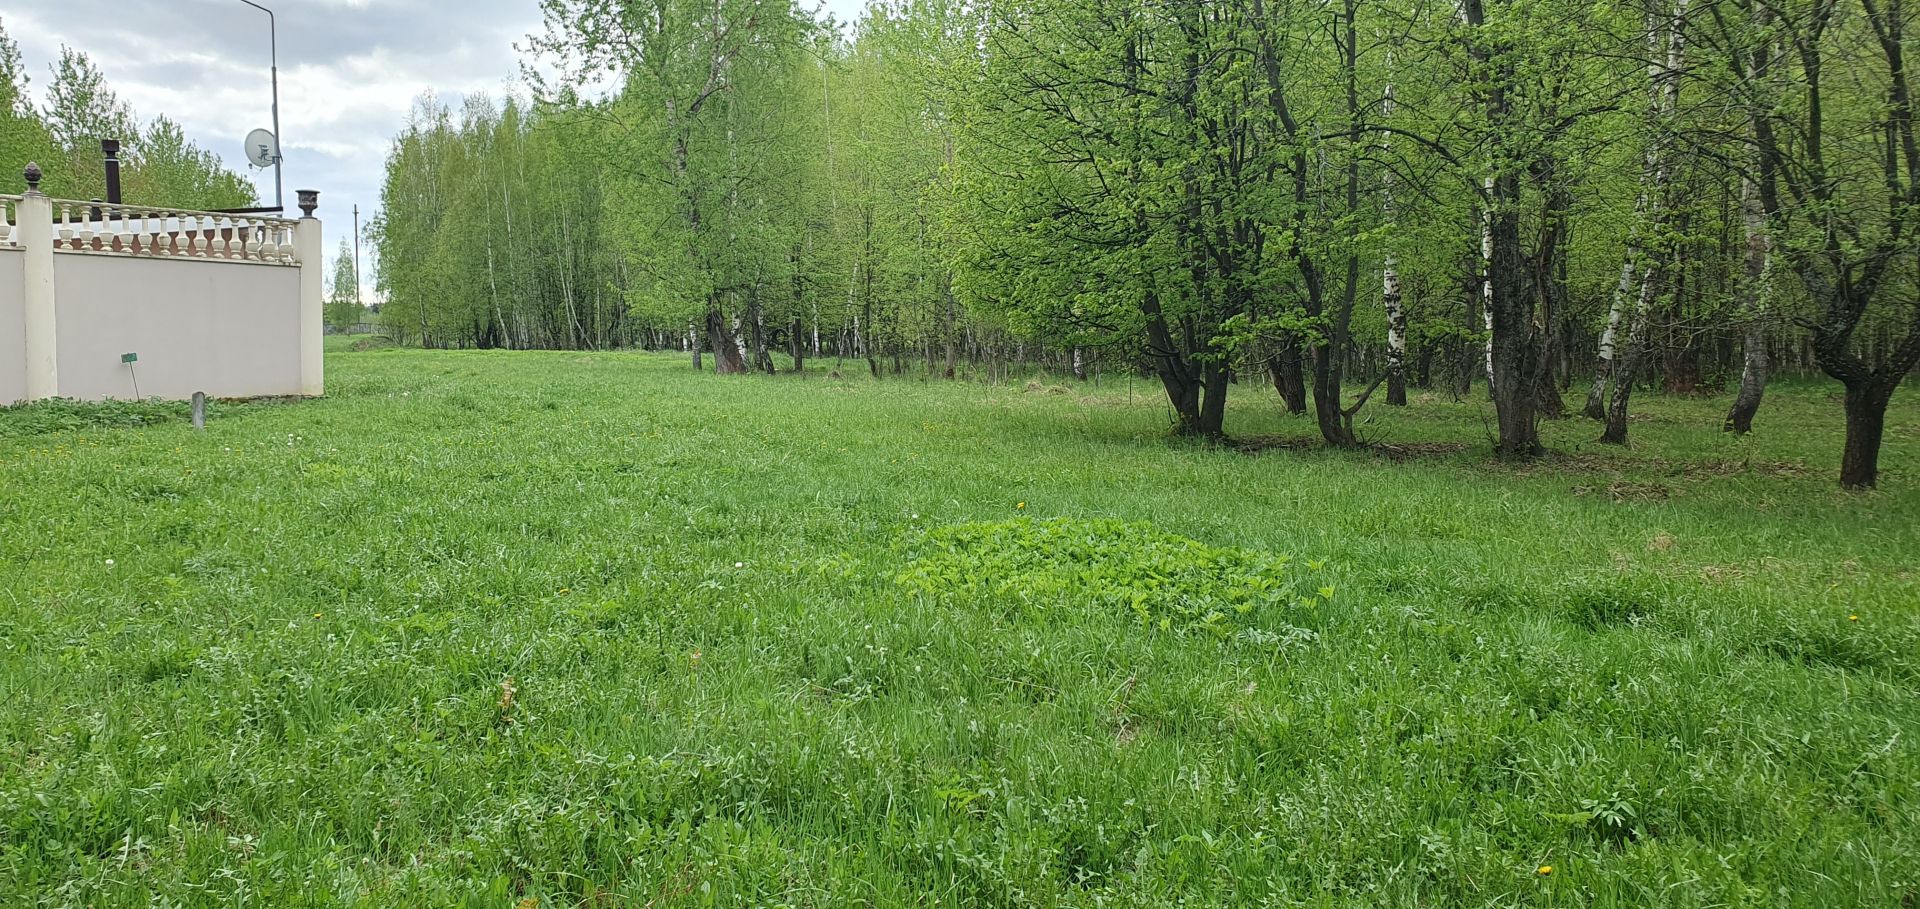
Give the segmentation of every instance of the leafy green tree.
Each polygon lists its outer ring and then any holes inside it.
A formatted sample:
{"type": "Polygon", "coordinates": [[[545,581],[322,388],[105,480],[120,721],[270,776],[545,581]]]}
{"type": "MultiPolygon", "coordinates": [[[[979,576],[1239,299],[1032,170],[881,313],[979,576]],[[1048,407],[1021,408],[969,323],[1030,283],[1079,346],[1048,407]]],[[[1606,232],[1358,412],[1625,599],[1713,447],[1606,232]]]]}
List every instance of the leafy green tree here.
{"type": "Polygon", "coordinates": [[[781,85],[812,22],[783,0],[542,0],[547,32],[532,43],[575,81],[597,72],[618,72],[627,79],[623,94],[609,109],[609,138],[620,145],[625,162],[624,220],[634,228],[628,250],[640,279],[633,290],[640,306],[661,320],[684,316],[702,326],[720,373],[744,373],[750,368],[747,344],[741,340],[739,321],[744,311],[752,331],[765,334],[752,322],[771,256],[787,254],[761,230],[769,197],[767,186],[784,164],[775,156],[781,85]]]}
{"type": "Polygon", "coordinates": [[[329,327],[343,331],[361,322],[365,314],[351,246],[347,240],[342,239],[333,261],[327,284],[327,295],[324,310],[324,319],[329,327]]]}
{"type": "Polygon", "coordinates": [[[178,123],[163,115],[150,121],[133,145],[125,168],[124,197],[128,203],[208,210],[247,207],[255,203],[256,190],[242,175],[227,168],[216,155],[189,141],[178,123]]]}

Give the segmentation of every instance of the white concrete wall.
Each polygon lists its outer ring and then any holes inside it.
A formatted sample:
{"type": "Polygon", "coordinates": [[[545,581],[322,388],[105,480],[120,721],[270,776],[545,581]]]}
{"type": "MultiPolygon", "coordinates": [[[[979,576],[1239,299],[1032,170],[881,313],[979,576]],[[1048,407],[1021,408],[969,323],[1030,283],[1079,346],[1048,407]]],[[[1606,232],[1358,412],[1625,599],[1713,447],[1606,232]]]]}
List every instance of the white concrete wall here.
{"type": "Polygon", "coordinates": [[[24,307],[23,303],[24,255],[19,249],[0,249],[0,407],[26,398],[24,307]]]}
{"type": "Polygon", "coordinates": [[[133,398],[135,373],[140,396],[178,400],[202,390],[215,397],[301,395],[301,268],[265,264],[169,258],[139,258],[56,252],[59,395],[76,399],[133,398]],[[139,356],[131,372],[120,358],[129,351],[139,356]]]}

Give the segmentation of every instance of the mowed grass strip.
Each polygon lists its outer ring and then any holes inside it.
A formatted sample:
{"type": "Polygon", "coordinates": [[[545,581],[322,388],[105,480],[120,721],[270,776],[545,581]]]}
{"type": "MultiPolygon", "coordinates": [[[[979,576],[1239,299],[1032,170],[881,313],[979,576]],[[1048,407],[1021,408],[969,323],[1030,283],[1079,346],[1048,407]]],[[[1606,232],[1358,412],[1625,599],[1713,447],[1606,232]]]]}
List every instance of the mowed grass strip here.
{"type": "Polygon", "coordinates": [[[1631,450],[1598,447],[1585,420],[1548,425],[1556,458],[1519,470],[1487,461],[1488,404],[1425,395],[1404,412],[1370,407],[1364,432],[1390,448],[1359,454],[1298,448],[1312,423],[1277,414],[1270,391],[1242,386],[1230,422],[1247,451],[1167,442],[1165,409],[1149,382],[986,384],[693,375],[681,357],[626,354],[332,351],[327,400],[216,407],[204,434],[169,406],[40,406],[0,412],[0,903],[54,906],[1169,906],[1903,906],[1920,891],[1920,407],[1897,398],[1880,492],[1836,491],[1840,412],[1825,384],[1776,388],[1751,439],[1717,432],[1724,401],[1647,398],[1631,450]]]}

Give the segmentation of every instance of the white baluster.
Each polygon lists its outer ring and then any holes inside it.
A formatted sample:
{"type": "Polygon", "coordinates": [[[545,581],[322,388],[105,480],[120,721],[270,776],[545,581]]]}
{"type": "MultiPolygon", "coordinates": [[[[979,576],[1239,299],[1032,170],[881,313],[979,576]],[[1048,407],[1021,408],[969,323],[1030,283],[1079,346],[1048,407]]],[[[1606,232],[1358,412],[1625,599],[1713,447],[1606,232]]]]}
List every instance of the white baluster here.
{"type": "Polygon", "coordinates": [[[131,252],[132,241],[133,237],[129,212],[124,209],[116,209],[114,213],[115,217],[114,225],[115,229],[114,239],[116,251],[123,252],[131,252]]]}
{"type": "MultiPolygon", "coordinates": [[[[139,227],[131,229],[129,241],[130,252],[136,256],[142,254],[148,232],[149,220],[145,212],[138,213],[139,227]]],[[[130,213],[129,218],[129,223],[134,216],[130,213]]]]}
{"type": "Polygon", "coordinates": [[[249,260],[258,260],[263,246],[262,238],[264,233],[263,229],[257,224],[249,220],[246,227],[244,257],[249,260]]]}
{"type": "Polygon", "coordinates": [[[193,250],[192,255],[196,258],[206,258],[209,254],[209,242],[207,229],[203,227],[201,217],[195,215],[190,219],[193,226],[192,243],[193,250]]]}
{"type": "Polygon", "coordinates": [[[58,217],[59,226],[57,234],[56,248],[72,248],[74,235],[71,206],[62,204],[58,217]]]}
{"type": "Polygon", "coordinates": [[[95,248],[95,240],[98,235],[95,220],[91,211],[83,209],[78,232],[78,247],[84,250],[91,251],[95,248]]]}

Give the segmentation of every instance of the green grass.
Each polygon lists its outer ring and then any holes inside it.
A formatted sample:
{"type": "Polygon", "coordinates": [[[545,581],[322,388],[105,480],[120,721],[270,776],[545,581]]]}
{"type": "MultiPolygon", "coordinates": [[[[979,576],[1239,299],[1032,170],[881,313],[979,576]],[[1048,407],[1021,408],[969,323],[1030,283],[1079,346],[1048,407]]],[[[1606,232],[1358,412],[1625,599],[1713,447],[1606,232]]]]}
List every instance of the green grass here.
{"type": "MultiPolygon", "coordinates": [[[[1633,450],[1605,449],[1584,420],[1546,427],[1559,458],[1521,470],[1488,462],[1486,403],[1423,399],[1403,413],[1373,408],[1365,431],[1397,453],[1211,449],[1167,442],[1164,405],[1147,382],[1075,387],[692,376],[679,356],[334,350],[325,401],[216,407],[202,435],[176,409],[46,406],[0,412],[0,905],[13,906],[744,906],[1913,906],[1920,879],[1920,395],[1896,400],[1882,491],[1849,495],[1834,488],[1840,412],[1825,385],[1777,388],[1750,440],[1716,432],[1722,401],[1641,399],[1633,450]]],[[[1273,413],[1271,389],[1243,388],[1229,424],[1245,437],[1305,437],[1312,424],[1273,413]]]]}

